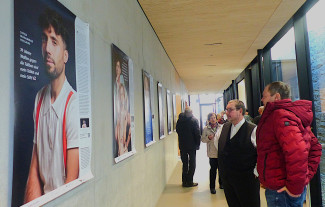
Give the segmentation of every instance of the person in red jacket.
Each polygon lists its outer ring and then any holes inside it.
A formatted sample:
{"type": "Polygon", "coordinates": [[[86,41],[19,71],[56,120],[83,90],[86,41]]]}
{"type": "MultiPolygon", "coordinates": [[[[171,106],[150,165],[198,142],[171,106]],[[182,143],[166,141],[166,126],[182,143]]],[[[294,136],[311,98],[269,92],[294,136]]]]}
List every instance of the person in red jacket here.
{"type": "Polygon", "coordinates": [[[300,100],[292,102],[290,98],[290,88],[286,83],[280,82],[273,82],[265,87],[262,100],[263,104],[265,108],[257,129],[257,169],[261,185],[266,189],[265,194],[268,207],[279,206],[302,206],[306,196],[306,186],[315,174],[317,170],[320,160],[322,148],[317,139],[312,132],[310,126],[313,119],[312,102],[307,100],[300,100]]]}

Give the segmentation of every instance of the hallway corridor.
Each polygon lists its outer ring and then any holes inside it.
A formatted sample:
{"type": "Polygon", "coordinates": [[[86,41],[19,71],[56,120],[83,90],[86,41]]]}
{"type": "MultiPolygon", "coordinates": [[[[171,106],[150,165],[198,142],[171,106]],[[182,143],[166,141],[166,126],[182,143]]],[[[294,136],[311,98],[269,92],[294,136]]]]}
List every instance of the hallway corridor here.
{"type": "MultiPolygon", "coordinates": [[[[200,149],[201,150],[197,151],[196,170],[194,177],[194,182],[198,182],[200,184],[196,187],[188,188],[183,188],[181,185],[182,164],[180,159],[160,198],[157,203],[156,207],[221,207],[227,207],[227,204],[223,190],[219,189],[218,185],[216,180],[216,194],[214,195],[210,194],[209,183],[209,160],[206,154],[206,144],[201,143],[200,149]]],[[[261,189],[261,207],[267,207],[263,189],[261,189]]]]}

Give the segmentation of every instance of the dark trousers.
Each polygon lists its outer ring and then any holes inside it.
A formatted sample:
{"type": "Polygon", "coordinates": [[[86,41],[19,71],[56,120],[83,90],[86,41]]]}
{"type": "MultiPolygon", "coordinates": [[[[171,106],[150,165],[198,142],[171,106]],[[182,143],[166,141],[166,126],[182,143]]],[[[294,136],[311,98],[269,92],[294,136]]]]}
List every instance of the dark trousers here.
{"type": "MultiPolygon", "coordinates": [[[[210,168],[210,189],[215,189],[215,184],[217,172],[218,166],[218,158],[209,158],[210,168]]],[[[220,169],[219,171],[219,186],[223,184],[222,183],[220,175],[220,169]]]]}
{"type": "Polygon", "coordinates": [[[182,150],[180,151],[181,159],[183,164],[182,173],[182,182],[186,184],[189,183],[189,184],[193,183],[193,178],[196,166],[196,150],[194,149],[192,150],[182,150]]]}
{"type": "Polygon", "coordinates": [[[255,178],[253,172],[249,175],[240,175],[232,176],[234,175],[229,175],[229,173],[224,173],[228,175],[223,175],[222,178],[225,196],[229,207],[260,207],[260,186],[258,178],[255,178]]]}

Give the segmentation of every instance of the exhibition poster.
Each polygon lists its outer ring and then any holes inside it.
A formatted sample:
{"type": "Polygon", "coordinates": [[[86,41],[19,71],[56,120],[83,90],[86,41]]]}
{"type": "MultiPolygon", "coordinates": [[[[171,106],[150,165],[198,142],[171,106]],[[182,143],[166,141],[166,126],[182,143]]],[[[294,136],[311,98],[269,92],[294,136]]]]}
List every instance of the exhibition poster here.
{"type": "Polygon", "coordinates": [[[14,0],[14,101],[15,105],[14,134],[12,206],[38,206],[43,205],[92,178],[91,165],[91,152],[92,136],[90,70],[89,25],[81,20],[59,2],[52,0],[14,0]]]}
{"type": "Polygon", "coordinates": [[[167,124],[168,134],[171,134],[172,132],[172,117],[173,119],[172,110],[172,105],[171,94],[169,90],[167,88],[166,92],[167,108],[167,124]]]}
{"type": "Polygon", "coordinates": [[[173,115],[173,128],[175,132],[176,130],[177,117],[176,108],[176,96],[174,93],[172,96],[172,101],[173,115]]]}
{"type": "Polygon", "coordinates": [[[114,125],[113,129],[113,151],[114,159],[116,163],[121,161],[129,157],[135,153],[134,138],[135,134],[134,129],[134,108],[133,67],[133,63],[131,59],[121,50],[116,46],[112,43],[112,66],[113,100],[114,125]]]}
{"type": "Polygon", "coordinates": [[[154,142],[154,120],[153,103],[153,86],[152,88],[153,83],[153,79],[151,75],[145,71],[143,70],[143,92],[144,108],[143,106],[144,112],[144,126],[145,146],[147,147],[153,144],[154,142]]]}
{"type": "Polygon", "coordinates": [[[159,132],[159,138],[161,139],[165,137],[165,108],[164,104],[165,102],[164,89],[161,83],[159,83],[157,84],[158,100],[158,110],[159,132]]]}

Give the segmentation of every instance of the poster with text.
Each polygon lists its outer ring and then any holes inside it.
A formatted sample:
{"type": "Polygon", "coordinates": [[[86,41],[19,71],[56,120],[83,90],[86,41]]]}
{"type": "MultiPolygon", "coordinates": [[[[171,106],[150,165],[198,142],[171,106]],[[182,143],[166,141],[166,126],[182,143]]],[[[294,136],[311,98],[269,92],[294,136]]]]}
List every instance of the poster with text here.
{"type": "Polygon", "coordinates": [[[13,176],[12,197],[12,206],[41,206],[92,178],[91,167],[91,144],[92,137],[90,71],[89,25],[83,22],[60,3],[53,0],[14,0],[14,100],[15,106],[14,129],[13,176]]]}
{"type": "Polygon", "coordinates": [[[172,115],[173,117],[172,112],[172,103],[171,94],[169,90],[167,88],[166,92],[167,108],[167,124],[168,134],[171,134],[172,132],[172,115]]]}
{"type": "Polygon", "coordinates": [[[159,83],[157,84],[158,102],[158,110],[159,120],[158,118],[159,124],[159,138],[161,139],[165,137],[165,109],[164,104],[165,102],[164,89],[161,83],[159,83]]]}
{"type": "Polygon", "coordinates": [[[174,93],[172,96],[172,101],[173,115],[173,128],[175,132],[176,130],[177,115],[176,110],[176,96],[174,93]]]}
{"type": "Polygon", "coordinates": [[[116,46],[112,43],[112,59],[113,95],[114,93],[113,102],[114,123],[113,144],[113,148],[114,158],[116,163],[121,161],[129,157],[135,153],[134,138],[135,133],[134,130],[134,103],[133,80],[133,64],[131,59],[122,51],[116,46]]]}
{"type": "Polygon", "coordinates": [[[143,75],[143,87],[144,113],[144,127],[145,143],[146,148],[154,143],[154,141],[153,125],[154,121],[153,105],[153,90],[152,92],[153,86],[152,88],[153,83],[153,79],[151,75],[145,71],[143,69],[142,77],[143,75]]]}

